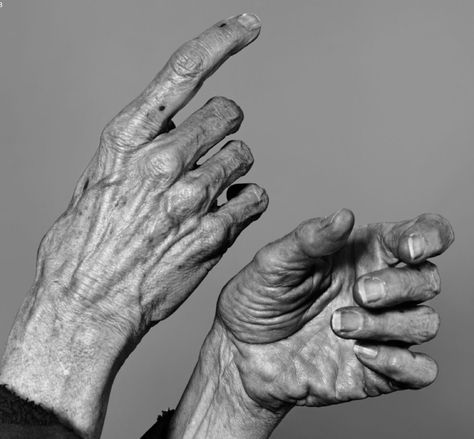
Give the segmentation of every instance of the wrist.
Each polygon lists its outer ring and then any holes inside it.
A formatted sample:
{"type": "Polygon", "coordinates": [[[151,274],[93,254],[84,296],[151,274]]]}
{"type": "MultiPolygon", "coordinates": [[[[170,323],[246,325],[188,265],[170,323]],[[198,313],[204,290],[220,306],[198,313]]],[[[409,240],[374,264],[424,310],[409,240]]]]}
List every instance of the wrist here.
{"type": "Polygon", "coordinates": [[[54,412],[62,421],[84,437],[97,437],[100,431],[111,385],[114,377],[127,354],[127,340],[104,328],[102,330],[87,317],[78,313],[72,306],[68,307],[65,300],[53,298],[56,296],[49,286],[39,281],[25,300],[16,318],[7,343],[0,371],[0,383],[4,384],[20,396],[31,400],[54,412]]]}
{"type": "Polygon", "coordinates": [[[201,348],[199,359],[192,376],[171,423],[170,438],[206,438],[210,437],[231,438],[267,438],[282,419],[286,412],[272,412],[262,407],[248,396],[243,385],[237,368],[234,362],[235,348],[228,340],[225,329],[216,321],[201,348]]]}

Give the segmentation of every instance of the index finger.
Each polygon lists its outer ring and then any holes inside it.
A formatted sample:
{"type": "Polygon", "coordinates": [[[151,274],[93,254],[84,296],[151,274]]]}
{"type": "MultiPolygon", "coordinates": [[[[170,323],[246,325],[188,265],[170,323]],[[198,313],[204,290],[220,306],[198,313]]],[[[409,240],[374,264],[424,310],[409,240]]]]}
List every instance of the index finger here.
{"type": "Polygon", "coordinates": [[[168,126],[168,122],[197,92],[203,83],[223,62],[255,40],[259,34],[261,25],[259,19],[256,15],[244,13],[219,22],[195,38],[182,45],[170,58],[164,67],[142,93],[119,113],[107,126],[103,134],[106,140],[113,142],[116,147],[130,150],[151,140],[168,126]]]}
{"type": "Polygon", "coordinates": [[[402,261],[408,264],[419,264],[425,261],[429,258],[442,254],[454,242],[454,232],[450,223],[443,216],[436,214],[422,214],[414,219],[393,224],[385,225],[381,232],[381,243],[390,254],[398,261],[402,261]]]}

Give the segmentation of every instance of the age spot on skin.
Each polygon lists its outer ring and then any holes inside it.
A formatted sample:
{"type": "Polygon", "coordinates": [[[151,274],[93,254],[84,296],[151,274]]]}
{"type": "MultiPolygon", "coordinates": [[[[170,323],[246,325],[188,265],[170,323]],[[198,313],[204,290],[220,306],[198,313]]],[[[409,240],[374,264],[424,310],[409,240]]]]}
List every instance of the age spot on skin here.
{"type": "Polygon", "coordinates": [[[159,107],[159,111],[164,111],[166,107],[164,105],[160,105],[159,107]]]}
{"type": "Polygon", "coordinates": [[[221,28],[222,28],[226,26],[226,23],[222,23],[222,24],[218,26],[221,28]]]}
{"type": "Polygon", "coordinates": [[[146,245],[149,250],[153,250],[156,244],[156,241],[154,237],[150,237],[146,239],[146,245]]]}
{"type": "Polygon", "coordinates": [[[83,186],[83,191],[84,193],[87,189],[89,185],[89,179],[86,179],[86,180],[83,186]]]}

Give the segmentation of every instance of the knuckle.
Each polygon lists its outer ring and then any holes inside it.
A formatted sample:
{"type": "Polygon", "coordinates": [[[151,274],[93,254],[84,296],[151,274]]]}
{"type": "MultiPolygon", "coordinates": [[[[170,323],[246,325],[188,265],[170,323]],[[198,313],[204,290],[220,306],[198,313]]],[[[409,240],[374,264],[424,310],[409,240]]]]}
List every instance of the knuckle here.
{"type": "Polygon", "coordinates": [[[216,96],[211,99],[209,103],[215,116],[219,119],[223,120],[231,124],[240,124],[244,117],[242,109],[232,100],[225,97],[220,96],[216,96]]]}
{"type": "Polygon", "coordinates": [[[444,225],[448,222],[447,221],[444,217],[438,214],[434,213],[423,213],[418,216],[417,221],[417,222],[421,222],[434,225],[444,225]]]}
{"type": "Polygon", "coordinates": [[[227,219],[220,215],[211,215],[203,223],[201,229],[201,236],[202,246],[207,250],[220,250],[227,247],[229,235],[229,223],[227,219]]]}
{"type": "Polygon", "coordinates": [[[185,144],[196,146],[206,142],[206,141],[212,134],[212,130],[215,128],[208,125],[209,124],[199,122],[193,124],[192,128],[185,138],[184,141],[185,144]]]}
{"type": "Polygon", "coordinates": [[[164,149],[157,153],[146,155],[141,161],[142,174],[143,173],[145,177],[150,177],[155,180],[156,180],[165,185],[171,185],[181,174],[184,168],[184,162],[179,153],[170,149],[164,149]]]}
{"type": "Polygon", "coordinates": [[[198,39],[194,39],[185,44],[173,54],[169,62],[169,64],[174,73],[180,78],[191,79],[198,77],[206,70],[207,61],[209,58],[209,51],[198,39]]]}
{"type": "Polygon", "coordinates": [[[101,133],[100,136],[100,143],[106,145],[110,142],[111,136],[111,132],[112,128],[111,127],[111,123],[109,122],[104,128],[101,133]]]}
{"type": "Polygon", "coordinates": [[[165,210],[171,215],[176,218],[185,218],[195,213],[200,211],[208,198],[208,192],[206,187],[199,184],[199,182],[195,179],[184,179],[176,182],[170,189],[164,198],[165,210]]]}
{"type": "Polygon", "coordinates": [[[117,118],[108,123],[101,132],[100,139],[100,147],[107,150],[111,150],[122,155],[126,155],[133,153],[137,150],[137,146],[133,144],[133,137],[124,124],[117,118]]]}
{"type": "Polygon", "coordinates": [[[388,373],[391,377],[396,378],[400,376],[403,372],[403,371],[405,364],[404,358],[399,354],[393,354],[388,358],[387,362],[386,367],[388,373]]]}
{"type": "Polygon", "coordinates": [[[308,232],[307,234],[308,229],[308,225],[312,224],[311,223],[311,220],[306,220],[302,222],[295,228],[294,233],[295,240],[300,243],[305,241],[307,238],[308,232]]]}
{"type": "Polygon", "coordinates": [[[262,274],[266,274],[271,271],[273,255],[271,244],[267,244],[267,245],[260,249],[255,255],[252,262],[257,272],[262,274]]]}
{"type": "Polygon", "coordinates": [[[116,149],[125,153],[126,149],[123,144],[122,136],[122,132],[113,122],[109,122],[104,128],[101,133],[100,138],[100,146],[109,149],[116,149]]]}

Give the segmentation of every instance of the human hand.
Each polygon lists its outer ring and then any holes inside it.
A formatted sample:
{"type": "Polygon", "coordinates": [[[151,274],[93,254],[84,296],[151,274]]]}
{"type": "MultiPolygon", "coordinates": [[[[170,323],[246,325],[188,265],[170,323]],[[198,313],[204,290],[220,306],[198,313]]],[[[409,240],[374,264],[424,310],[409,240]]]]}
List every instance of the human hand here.
{"type": "Polygon", "coordinates": [[[99,149],[77,184],[71,203],[42,241],[39,250],[35,283],[20,312],[10,336],[2,366],[1,381],[20,394],[53,409],[85,437],[95,437],[99,435],[112,378],[126,356],[150,327],[170,315],[190,294],[245,227],[261,215],[267,206],[267,195],[258,185],[248,185],[222,206],[217,206],[217,196],[251,168],[253,158],[249,149],[242,141],[231,141],[209,159],[198,165],[198,160],[225,137],[237,131],[243,119],[242,111],[233,101],[220,97],[212,99],[175,129],[170,119],[196,94],[204,81],[229,57],[253,41],[259,34],[260,22],[254,15],[244,14],[220,22],[178,49],[144,92],[111,121],[102,132],[99,149]]]}
{"type": "Polygon", "coordinates": [[[41,275],[55,291],[45,292],[44,296],[54,295],[54,300],[69,300],[64,308],[80,314],[90,314],[101,328],[105,326],[121,332],[140,336],[150,325],[164,319],[177,308],[203,278],[241,231],[266,209],[267,197],[261,188],[251,185],[223,206],[217,208],[216,199],[221,192],[250,169],[253,159],[249,149],[242,141],[231,141],[213,156],[198,166],[197,161],[225,137],[237,131],[243,119],[242,111],[233,101],[220,97],[213,98],[176,128],[170,130],[172,118],[199,89],[203,81],[231,55],[243,48],[258,36],[260,27],[250,14],[222,21],[178,49],[146,90],[107,125],[102,134],[99,150],[78,183],[70,206],[43,239],[39,251],[38,268],[41,275]]]}
{"type": "MultiPolygon", "coordinates": [[[[203,347],[195,376],[211,363],[216,369],[217,380],[213,384],[215,394],[221,394],[221,401],[231,400],[227,425],[221,426],[220,437],[238,437],[241,420],[247,420],[254,432],[249,437],[267,437],[286,413],[295,405],[321,406],[374,396],[406,388],[421,388],[433,382],[437,374],[437,364],[425,354],[410,352],[409,346],[426,342],[436,335],[439,325],[439,315],[431,308],[418,304],[434,297],[440,290],[440,280],[436,266],[426,260],[444,252],[454,240],[452,228],[445,219],[437,215],[426,214],[409,221],[368,225],[352,231],[354,218],[350,211],[342,210],[331,217],[306,221],[287,236],[264,247],[246,267],[226,285],[220,296],[214,325],[203,347]]],[[[197,403],[189,393],[182,400],[177,410],[197,403]]],[[[182,423],[191,431],[191,424],[184,418],[175,421],[176,431],[182,423]]],[[[201,437],[196,428],[190,436],[201,437]]],[[[221,412],[214,418],[225,418],[221,412]]]]}

